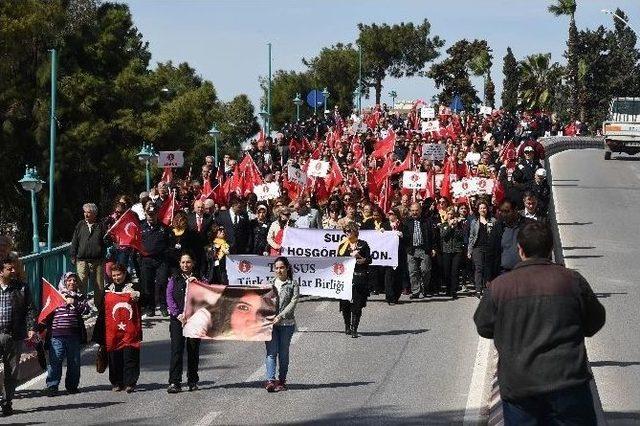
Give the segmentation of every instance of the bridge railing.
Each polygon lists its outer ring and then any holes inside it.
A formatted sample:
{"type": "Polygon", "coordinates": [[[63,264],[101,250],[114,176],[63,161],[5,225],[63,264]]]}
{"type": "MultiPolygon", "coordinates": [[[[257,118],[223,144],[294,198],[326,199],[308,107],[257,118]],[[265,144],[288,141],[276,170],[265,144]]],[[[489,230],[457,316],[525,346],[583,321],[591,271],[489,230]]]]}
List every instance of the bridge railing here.
{"type": "Polygon", "coordinates": [[[67,243],[47,251],[29,255],[19,258],[23,263],[31,293],[36,307],[40,309],[41,293],[41,279],[44,278],[57,288],[58,281],[65,272],[71,271],[75,271],[75,266],[71,263],[70,252],[71,243],[67,243]]]}
{"type": "Polygon", "coordinates": [[[537,139],[544,147],[546,156],[549,157],[555,154],[566,150],[575,149],[584,149],[591,148],[604,149],[604,137],[583,136],[551,136],[549,137],[544,137],[537,139]]]}

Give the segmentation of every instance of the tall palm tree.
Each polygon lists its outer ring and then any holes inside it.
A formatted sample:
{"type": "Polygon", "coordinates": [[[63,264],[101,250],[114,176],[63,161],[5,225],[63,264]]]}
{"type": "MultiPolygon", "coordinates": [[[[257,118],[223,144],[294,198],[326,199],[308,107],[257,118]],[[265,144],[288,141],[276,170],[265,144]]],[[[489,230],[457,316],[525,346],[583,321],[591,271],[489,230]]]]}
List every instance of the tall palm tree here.
{"type": "Polygon", "coordinates": [[[524,60],[519,63],[520,87],[520,103],[523,108],[529,110],[549,110],[553,103],[555,91],[561,80],[562,69],[557,62],[551,63],[551,53],[544,54],[535,54],[527,56],[524,60]]]}
{"type": "Polygon", "coordinates": [[[483,90],[484,96],[484,100],[483,104],[487,105],[487,99],[486,92],[488,81],[490,81],[490,72],[492,64],[491,55],[488,49],[484,50],[472,58],[468,63],[468,67],[472,74],[478,77],[483,77],[483,81],[484,85],[483,90]]]}
{"type": "Polygon", "coordinates": [[[580,92],[579,83],[579,61],[577,53],[578,45],[578,33],[575,21],[575,14],[577,6],[576,0],[555,0],[555,3],[548,7],[548,11],[555,16],[569,16],[570,20],[567,47],[567,80],[570,86],[571,110],[572,119],[575,119],[579,108],[579,96],[580,92]]]}

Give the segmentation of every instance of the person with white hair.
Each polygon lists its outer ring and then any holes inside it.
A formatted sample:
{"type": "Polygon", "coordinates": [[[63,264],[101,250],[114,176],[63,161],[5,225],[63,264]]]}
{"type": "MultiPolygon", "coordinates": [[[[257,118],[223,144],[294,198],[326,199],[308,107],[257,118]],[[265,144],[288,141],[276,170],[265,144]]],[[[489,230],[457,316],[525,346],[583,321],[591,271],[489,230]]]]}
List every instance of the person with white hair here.
{"type": "Polygon", "coordinates": [[[548,208],[551,196],[551,190],[547,178],[547,172],[544,168],[540,168],[535,171],[534,180],[529,187],[529,191],[535,195],[538,201],[538,214],[542,216],[548,216],[548,208]]]}
{"type": "Polygon", "coordinates": [[[93,284],[94,297],[94,301],[96,308],[101,309],[103,304],[104,292],[104,261],[106,248],[103,238],[106,232],[104,224],[97,221],[97,215],[98,209],[95,203],[87,203],[83,205],[83,212],[84,218],[77,223],[73,235],[70,250],[71,263],[75,264],[79,280],[79,291],[86,295],[90,277],[93,284]]]}

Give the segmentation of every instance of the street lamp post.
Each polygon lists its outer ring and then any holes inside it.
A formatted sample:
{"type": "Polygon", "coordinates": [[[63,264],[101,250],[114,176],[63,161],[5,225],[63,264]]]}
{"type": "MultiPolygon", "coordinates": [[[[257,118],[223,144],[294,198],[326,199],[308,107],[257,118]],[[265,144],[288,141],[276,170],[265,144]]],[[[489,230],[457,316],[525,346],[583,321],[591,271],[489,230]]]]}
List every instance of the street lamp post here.
{"type": "Polygon", "coordinates": [[[327,100],[330,95],[330,94],[328,91],[327,87],[325,87],[322,92],[324,101],[324,110],[326,113],[327,109],[327,100]]]}
{"type": "Polygon", "coordinates": [[[145,164],[146,182],[146,189],[148,193],[151,187],[150,176],[150,164],[158,159],[158,155],[155,149],[151,143],[143,143],[142,149],[140,151],[137,155],[139,160],[145,164]]]}
{"type": "Polygon", "coordinates": [[[300,96],[300,93],[297,93],[295,99],[294,97],[293,102],[296,106],[296,121],[299,121],[300,119],[300,108],[303,103],[303,101],[300,96]]]}
{"type": "Polygon", "coordinates": [[[57,53],[55,49],[51,49],[51,95],[50,118],[50,137],[49,160],[49,186],[48,213],[47,236],[47,249],[51,251],[53,242],[53,236],[54,196],[55,170],[55,158],[57,127],[56,108],[57,98],[57,53]]]}
{"type": "Polygon", "coordinates": [[[40,192],[44,183],[39,177],[35,168],[30,168],[27,166],[24,177],[19,182],[24,190],[31,192],[32,219],[33,227],[33,253],[39,253],[39,243],[38,220],[36,201],[36,193],[40,192]]]}
{"type": "Polygon", "coordinates": [[[397,98],[397,94],[396,91],[393,90],[388,93],[392,100],[392,110],[395,106],[395,99],[397,98]]]}
{"type": "Polygon", "coordinates": [[[218,137],[220,136],[220,132],[216,127],[214,123],[208,133],[208,134],[212,136],[214,140],[214,156],[216,167],[218,167],[218,137]]]}
{"type": "Polygon", "coordinates": [[[602,9],[601,12],[607,14],[608,14],[619,20],[627,26],[630,30],[634,32],[637,37],[640,37],[640,34],[636,31],[634,27],[631,26],[628,21],[623,18],[619,15],[608,9],[602,9]]]}
{"type": "Polygon", "coordinates": [[[358,111],[360,116],[362,113],[362,49],[360,44],[358,47],[358,55],[359,61],[358,66],[359,70],[358,85],[358,111]]]}
{"type": "Polygon", "coordinates": [[[270,42],[268,44],[268,85],[267,108],[267,119],[265,127],[265,135],[270,135],[270,130],[271,125],[270,121],[271,113],[271,103],[272,81],[272,46],[270,42]]]}
{"type": "Polygon", "coordinates": [[[268,112],[269,111],[262,110],[259,112],[259,116],[262,118],[263,122],[263,130],[265,134],[265,138],[268,134],[268,132],[267,128],[268,122],[270,115],[268,112]]]}

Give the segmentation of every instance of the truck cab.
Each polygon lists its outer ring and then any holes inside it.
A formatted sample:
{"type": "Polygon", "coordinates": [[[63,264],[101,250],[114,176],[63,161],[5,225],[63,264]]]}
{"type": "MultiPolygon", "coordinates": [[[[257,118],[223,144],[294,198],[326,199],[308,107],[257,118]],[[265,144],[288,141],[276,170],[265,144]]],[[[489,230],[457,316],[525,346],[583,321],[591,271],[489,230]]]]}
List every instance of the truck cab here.
{"type": "Polygon", "coordinates": [[[611,103],[608,120],[603,123],[604,147],[605,149],[604,160],[610,160],[613,153],[626,153],[632,155],[636,154],[640,152],[640,97],[626,97],[624,98],[614,98],[611,103]]]}

